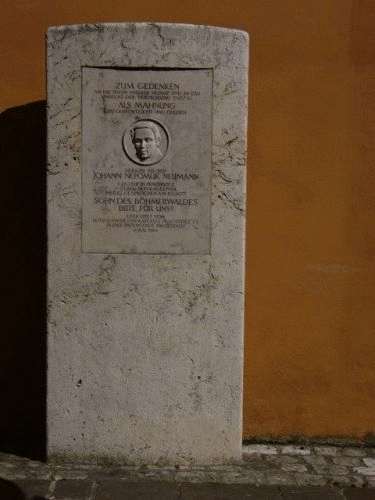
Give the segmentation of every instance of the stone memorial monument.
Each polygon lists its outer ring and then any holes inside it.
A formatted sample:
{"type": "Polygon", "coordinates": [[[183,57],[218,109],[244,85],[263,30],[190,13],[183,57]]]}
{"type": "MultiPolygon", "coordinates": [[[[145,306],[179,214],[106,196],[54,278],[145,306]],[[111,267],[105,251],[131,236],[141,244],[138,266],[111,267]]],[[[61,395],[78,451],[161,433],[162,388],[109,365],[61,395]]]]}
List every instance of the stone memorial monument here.
{"type": "Polygon", "coordinates": [[[241,458],[244,283],[244,237],[248,55],[248,38],[245,32],[205,26],[142,23],[78,25],[49,28],[47,36],[48,101],[48,459],[137,464],[221,464],[241,458]]]}

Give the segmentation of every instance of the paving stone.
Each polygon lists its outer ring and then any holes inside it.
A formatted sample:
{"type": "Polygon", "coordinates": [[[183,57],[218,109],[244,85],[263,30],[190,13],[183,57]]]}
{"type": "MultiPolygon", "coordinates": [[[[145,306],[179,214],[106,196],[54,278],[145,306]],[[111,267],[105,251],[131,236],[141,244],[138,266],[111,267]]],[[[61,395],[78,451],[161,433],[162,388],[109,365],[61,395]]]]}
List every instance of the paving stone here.
{"type": "Polygon", "coordinates": [[[319,447],[314,447],[314,451],[319,455],[336,456],[340,455],[341,454],[339,448],[335,447],[327,446],[317,446],[319,447]]]}
{"type": "MultiPolygon", "coordinates": [[[[346,487],[353,486],[357,486],[357,483],[353,482],[352,478],[350,476],[344,475],[333,475],[327,476],[323,476],[325,479],[325,486],[346,487]]],[[[363,481],[359,484],[359,486],[363,486],[363,481]]]]}
{"type": "Polygon", "coordinates": [[[375,488],[369,489],[371,488],[349,488],[344,490],[344,495],[347,500],[375,500],[375,488]]]}
{"type": "MultiPolygon", "coordinates": [[[[207,472],[203,471],[182,471],[175,474],[175,481],[182,482],[203,483],[207,481],[207,472]]],[[[221,478],[225,472],[214,472],[209,476],[215,481],[219,480],[214,478],[221,478]]]]}
{"type": "MultiPolygon", "coordinates": [[[[25,463],[29,464],[34,461],[29,459],[15,455],[10,453],[0,452],[0,461],[10,463],[16,466],[18,466],[25,463]]],[[[39,462],[35,462],[39,464],[41,463],[39,462]]]]}
{"type": "Polygon", "coordinates": [[[259,486],[259,485],[263,485],[267,484],[266,479],[266,472],[258,471],[253,471],[249,470],[247,471],[246,471],[243,477],[245,482],[245,479],[249,485],[250,484],[251,484],[259,486]]]}
{"type": "Polygon", "coordinates": [[[343,500],[341,493],[339,488],[327,487],[320,487],[281,487],[281,490],[284,500],[343,500]]]}
{"type": "Polygon", "coordinates": [[[353,487],[358,488],[371,487],[375,487],[375,481],[374,479],[374,484],[372,484],[371,478],[361,476],[357,475],[355,475],[351,477],[351,479],[350,486],[353,487]]]}
{"type": "MultiPolygon", "coordinates": [[[[176,474],[176,469],[166,468],[164,469],[159,467],[157,468],[150,468],[143,470],[138,471],[138,477],[146,479],[155,479],[159,481],[169,481],[173,480],[176,474]]],[[[198,468],[194,468],[192,474],[197,475],[201,474],[204,471],[198,468]]]]}
{"type": "Polygon", "coordinates": [[[358,457],[362,457],[366,456],[366,450],[362,448],[343,448],[342,450],[342,454],[347,456],[358,457]]]}
{"type": "MultiPolygon", "coordinates": [[[[11,488],[22,495],[19,500],[41,500],[44,496],[40,494],[45,492],[45,486],[51,485],[51,477],[56,480],[55,494],[50,488],[50,495],[55,496],[56,500],[75,500],[88,499],[86,484],[92,485],[95,480],[108,486],[114,482],[120,483],[122,487],[136,483],[144,483],[150,488],[161,489],[160,484],[193,483],[198,489],[199,483],[224,484],[234,484],[251,487],[270,486],[311,486],[338,487],[348,489],[352,486],[363,489],[375,487],[375,456],[371,456],[371,448],[351,448],[319,447],[320,451],[329,449],[329,455],[315,453],[314,448],[310,447],[311,455],[296,455],[282,454],[282,445],[274,446],[278,454],[254,454],[246,456],[241,464],[234,465],[203,467],[180,466],[179,468],[167,467],[96,466],[43,464],[22,459],[10,459],[6,462],[6,455],[0,455],[3,465],[0,469],[0,477],[4,480],[0,485],[0,500],[8,500],[2,492],[1,486],[11,488]],[[29,487],[36,488],[37,494],[31,491],[31,495],[24,489],[29,487]],[[365,456],[360,456],[362,451],[366,452],[365,456]],[[75,485],[79,490],[74,490],[75,485]],[[40,491],[41,486],[44,491],[40,491]]],[[[128,496],[121,491],[116,498],[114,489],[113,495],[101,496],[106,500],[127,500],[128,496]]],[[[170,496],[162,494],[160,498],[169,500],[170,496]]],[[[132,498],[143,498],[130,492],[132,498]]],[[[158,495],[151,494],[150,498],[159,499],[158,495]]],[[[138,489],[136,493],[140,495],[146,494],[138,489]]],[[[262,491],[256,488],[255,492],[262,491]]]]}
{"type": "Polygon", "coordinates": [[[54,472],[54,476],[57,480],[68,479],[86,480],[91,469],[82,469],[82,466],[76,467],[61,466],[55,468],[54,472]]]}
{"type": "Polygon", "coordinates": [[[266,484],[269,485],[289,485],[296,484],[295,478],[294,475],[288,472],[280,471],[273,471],[271,472],[266,472],[265,474],[266,484]]]}
{"type": "Polygon", "coordinates": [[[25,498],[24,494],[22,490],[18,485],[13,482],[2,479],[0,479],[0,498],[3,500],[7,499],[12,500],[25,500],[25,498]]]}
{"type": "Polygon", "coordinates": [[[53,495],[56,499],[56,500],[68,498],[71,499],[83,499],[89,497],[93,486],[93,481],[77,480],[61,480],[56,483],[53,495]]]}
{"type": "Polygon", "coordinates": [[[225,483],[250,484],[248,483],[257,485],[262,484],[267,484],[265,480],[265,473],[257,471],[243,471],[240,473],[233,473],[229,472],[222,474],[221,478],[221,482],[225,483]]]}
{"type": "Polygon", "coordinates": [[[303,458],[305,462],[311,465],[323,465],[327,466],[328,464],[327,460],[324,456],[318,455],[319,456],[313,455],[309,455],[311,456],[304,456],[303,458]]]}
{"type": "Polygon", "coordinates": [[[354,470],[356,473],[368,476],[375,476],[375,467],[355,467],[354,470]]]}
{"type": "Polygon", "coordinates": [[[20,474],[16,471],[14,471],[10,469],[3,471],[1,471],[0,476],[3,480],[12,481],[20,479],[27,479],[27,474],[23,473],[24,474],[20,474]]]}
{"type": "Polygon", "coordinates": [[[312,451],[308,448],[304,446],[283,446],[281,450],[282,454],[285,455],[310,455],[312,451]]]}
{"type": "Polygon", "coordinates": [[[15,477],[27,479],[51,480],[51,471],[44,467],[37,468],[37,469],[33,468],[29,468],[25,466],[16,469],[15,473],[15,477]]]}
{"type": "MultiPolygon", "coordinates": [[[[180,482],[178,483],[184,482],[195,483],[210,482],[214,483],[221,482],[225,482],[222,480],[222,476],[221,474],[213,473],[212,474],[208,473],[204,474],[200,479],[196,476],[191,477],[188,472],[187,472],[178,476],[178,480],[177,478],[172,482],[180,482]]],[[[132,482],[132,480],[127,480],[127,478],[123,479],[132,482]]]]}
{"type": "Polygon", "coordinates": [[[361,466],[363,461],[359,458],[355,457],[346,457],[342,456],[340,457],[332,457],[332,461],[335,465],[352,467],[357,466],[361,466]]]}
{"type": "Polygon", "coordinates": [[[277,463],[302,463],[304,456],[280,455],[282,456],[271,456],[265,457],[265,460],[277,463]]]}
{"type": "Polygon", "coordinates": [[[321,475],[315,474],[308,474],[296,473],[295,476],[296,482],[298,486],[324,486],[328,483],[325,477],[321,475]]]}
{"type": "Polygon", "coordinates": [[[348,471],[349,472],[347,468],[343,466],[333,465],[327,465],[327,466],[315,464],[311,467],[319,474],[334,475],[339,475],[348,474],[348,471]]]}
{"type": "Polygon", "coordinates": [[[254,444],[256,445],[247,445],[243,446],[243,455],[251,455],[255,454],[270,455],[277,455],[278,451],[276,447],[272,446],[264,445],[260,445],[254,444]]]}
{"type": "Polygon", "coordinates": [[[288,463],[281,458],[283,457],[275,456],[265,456],[261,459],[254,459],[254,458],[246,460],[246,467],[255,470],[269,470],[274,468],[278,469],[281,463],[288,463]]]}
{"type": "MultiPolygon", "coordinates": [[[[108,467],[88,474],[83,479],[85,480],[98,481],[98,482],[110,479],[125,480],[129,482],[135,482],[144,480],[144,471],[137,468],[116,468],[108,467]]],[[[65,479],[75,479],[77,478],[66,476],[65,479]]],[[[161,480],[161,478],[158,479],[161,480]]]]}
{"type": "Polygon", "coordinates": [[[282,500],[281,493],[277,487],[257,486],[242,485],[236,484],[202,484],[198,485],[188,484],[183,484],[181,488],[181,500],[254,500],[282,500]]]}
{"type": "Polygon", "coordinates": [[[148,500],[152,499],[159,500],[176,500],[180,499],[180,485],[175,483],[161,482],[144,482],[132,483],[121,481],[108,480],[101,482],[97,485],[96,492],[94,498],[96,500],[148,500]]]}
{"type": "MultiPolygon", "coordinates": [[[[43,498],[48,494],[51,481],[47,480],[35,479],[27,479],[23,480],[17,480],[13,482],[19,487],[23,494],[22,500],[34,500],[39,497],[43,498]]],[[[3,500],[2,495],[0,498],[3,500]]]]}
{"type": "Polygon", "coordinates": [[[281,464],[281,470],[288,472],[305,472],[307,471],[307,467],[305,465],[301,464],[296,464],[284,463],[286,464],[281,464]]]}

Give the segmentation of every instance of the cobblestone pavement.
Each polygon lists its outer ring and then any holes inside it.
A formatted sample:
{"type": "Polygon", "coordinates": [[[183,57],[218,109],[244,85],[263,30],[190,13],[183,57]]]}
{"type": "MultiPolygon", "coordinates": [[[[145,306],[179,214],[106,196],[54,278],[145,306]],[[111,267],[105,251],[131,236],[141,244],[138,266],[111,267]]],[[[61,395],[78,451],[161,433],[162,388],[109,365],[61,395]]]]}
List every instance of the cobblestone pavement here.
{"type": "Polygon", "coordinates": [[[243,460],[238,463],[224,466],[136,467],[126,466],[64,465],[40,463],[12,455],[0,453],[0,500],[140,500],[144,499],[181,500],[240,500],[244,499],[265,500],[375,500],[375,448],[316,446],[247,445],[243,449],[243,460]]]}

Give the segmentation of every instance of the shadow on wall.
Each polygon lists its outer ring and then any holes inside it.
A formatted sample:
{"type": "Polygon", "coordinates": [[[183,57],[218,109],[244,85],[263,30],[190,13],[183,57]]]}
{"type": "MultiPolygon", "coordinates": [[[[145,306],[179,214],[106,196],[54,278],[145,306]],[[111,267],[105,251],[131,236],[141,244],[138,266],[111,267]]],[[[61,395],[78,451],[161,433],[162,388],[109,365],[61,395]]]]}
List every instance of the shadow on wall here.
{"type": "Polygon", "coordinates": [[[46,194],[46,104],[44,100],[9,109],[0,114],[0,247],[2,283],[0,294],[0,451],[11,453],[35,459],[44,460],[46,451],[46,206],[45,198],[46,194]]]}

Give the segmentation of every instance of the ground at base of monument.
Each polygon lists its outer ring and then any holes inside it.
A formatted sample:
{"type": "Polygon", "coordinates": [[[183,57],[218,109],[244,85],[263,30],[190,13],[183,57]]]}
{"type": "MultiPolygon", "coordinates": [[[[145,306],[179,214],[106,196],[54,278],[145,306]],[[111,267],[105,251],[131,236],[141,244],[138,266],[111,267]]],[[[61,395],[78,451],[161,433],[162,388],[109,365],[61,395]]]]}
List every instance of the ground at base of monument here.
{"type": "MultiPolygon", "coordinates": [[[[375,489],[357,488],[342,489],[335,487],[322,487],[254,486],[241,484],[173,483],[164,482],[144,483],[128,483],[124,481],[106,480],[97,484],[78,480],[58,481],[54,487],[54,492],[50,494],[48,481],[26,480],[20,480],[0,487],[1,500],[123,500],[147,500],[151,498],[157,500],[253,500],[370,500],[375,499],[375,489]]],[[[4,482],[0,479],[0,485],[4,482]]]]}
{"type": "Polygon", "coordinates": [[[233,499],[276,500],[370,500],[375,499],[375,448],[358,447],[261,445],[244,446],[242,463],[235,465],[162,467],[98,466],[78,464],[47,464],[7,454],[0,453],[0,500],[140,500],[148,498],[167,500],[229,500],[233,499]]]}

